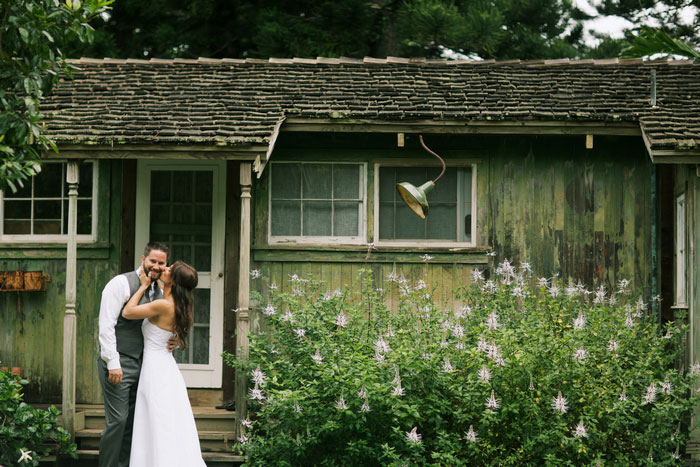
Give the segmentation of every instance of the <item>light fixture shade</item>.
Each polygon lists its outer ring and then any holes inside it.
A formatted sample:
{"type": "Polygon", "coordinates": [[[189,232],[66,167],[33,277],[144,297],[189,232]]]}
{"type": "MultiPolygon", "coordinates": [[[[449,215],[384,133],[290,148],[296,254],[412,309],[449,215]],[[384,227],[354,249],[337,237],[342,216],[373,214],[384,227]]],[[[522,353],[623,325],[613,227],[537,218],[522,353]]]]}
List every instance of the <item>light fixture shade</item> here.
{"type": "Polygon", "coordinates": [[[397,190],[404,201],[413,212],[421,218],[424,219],[428,213],[429,208],[426,196],[427,193],[433,189],[435,185],[433,181],[428,181],[418,187],[416,187],[408,182],[401,182],[396,185],[397,190]]]}

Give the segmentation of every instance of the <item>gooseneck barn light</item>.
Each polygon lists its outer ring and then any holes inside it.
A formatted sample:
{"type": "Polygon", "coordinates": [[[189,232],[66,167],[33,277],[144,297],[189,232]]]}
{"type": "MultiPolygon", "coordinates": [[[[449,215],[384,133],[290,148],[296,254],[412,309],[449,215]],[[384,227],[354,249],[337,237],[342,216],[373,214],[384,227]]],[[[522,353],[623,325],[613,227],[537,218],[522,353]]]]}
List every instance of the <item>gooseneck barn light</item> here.
{"type": "Polygon", "coordinates": [[[408,182],[401,182],[396,185],[397,190],[404,201],[411,210],[423,220],[428,215],[429,206],[427,200],[426,194],[433,189],[438,180],[444,175],[446,168],[444,160],[437,154],[428,148],[424,143],[422,135],[419,135],[419,140],[423,148],[429,153],[438,159],[442,164],[442,170],[438,177],[431,181],[428,181],[417,187],[408,182]]]}

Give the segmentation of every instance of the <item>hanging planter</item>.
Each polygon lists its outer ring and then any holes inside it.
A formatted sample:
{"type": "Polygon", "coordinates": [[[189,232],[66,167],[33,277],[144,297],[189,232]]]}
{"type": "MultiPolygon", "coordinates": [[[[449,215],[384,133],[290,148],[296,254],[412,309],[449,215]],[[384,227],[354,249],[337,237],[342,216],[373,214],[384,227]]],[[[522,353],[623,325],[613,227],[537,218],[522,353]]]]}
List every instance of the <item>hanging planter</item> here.
{"type": "Polygon", "coordinates": [[[0,271],[0,291],[33,292],[46,290],[46,283],[50,281],[50,276],[44,274],[40,271],[31,271],[27,272],[19,271],[0,271]]]}
{"type": "Polygon", "coordinates": [[[24,291],[41,291],[45,290],[45,282],[48,281],[49,276],[44,276],[41,271],[31,271],[24,273],[24,291]]]}
{"type": "Polygon", "coordinates": [[[9,291],[19,291],[23,290],[24,284],[24,273],[21,271],[5,271],[5,285],[4,290],[9,291]]]}

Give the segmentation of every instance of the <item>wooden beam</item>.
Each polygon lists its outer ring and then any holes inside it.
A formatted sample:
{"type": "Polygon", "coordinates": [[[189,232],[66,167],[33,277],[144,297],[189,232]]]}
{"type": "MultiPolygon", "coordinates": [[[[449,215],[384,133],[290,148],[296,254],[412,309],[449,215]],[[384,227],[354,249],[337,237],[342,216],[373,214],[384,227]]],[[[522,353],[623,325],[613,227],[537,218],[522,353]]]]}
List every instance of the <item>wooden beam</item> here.
{"type": "Polygon", "coordinates": [[[65,296],[66,304],[63,329],[63,361],[62,384],[62,401],[63,427],[74,437],[75,431],[76,373],[77,322],[76,311],[77,238],[77,203],[79,176],[79,161],[70,161],[67,165],[66,180],[69,188],[68,195],[68,233],[66,258],[66,291],[65,296]]]}
{"type": "MultiPolygon", "coordinates": [[[[120,272],[123,273],[134,270],[135,244],[136,179],[137,167],[137,160],[126,160],[121,162],[122,166],[121,212],[120,226],[121,230],[120,241],[120,272]]],[[[118,164],[117,161],[112,164],[118,164]]]]}
{"type": "Polygon", "coordinates": [[[47,153],[43,156],[47,158],[72,159],[163,159],[187,160],[191,159],[198,160],[244,160],[253,161],[260,154],[265,154],[265,150],[257,152],[247,151],[140,151],[117,149],[119,150],[99,149],[96,146],[82,150],[69,149],[60,149],[58,153],[47,153]]]}
{"type": "Polygon", "coordinates": [[[418,133],[447,134],[518,134],[581,135],[589,134],[602,135],[639,136],[641,132],[638,122],[606,122],[542,121],[533,120],[465,121],[422,120],[418,121],[382,121],[366,119],[345,120],[339,119],[320,119],[288,118],[283,126],[281,131],[298,132],[360,132],[399,133],[414,134],[418,133]]]}
{"type": "MultiPolygon", "coordinates": [[[[223,347],[224,351],[236,355],[236,317],[235,308],[237,308],[238,293],[239,259],[240,211],[240,183],[227,183],[226,194],[225,247],[225,259],[224,263],[225,271],[224,302],[224,336],[223,347]]],[[[236,373],[232,367],[226,364],[223,368],[222,382],[223,398],[225,402],[235,401],[235,381],[236,373]]],[[[240,178],[240,172],[239,163],[235,161],[227,161],[227,180],[234,181],[240,178]]]]}
{"type": "Polygon", "coordinates": [[[123,144],[113,145],[89,143],[83,144],[58,144],[59,151],[120,151],[143,152],[189,152],[193,151],[206,152],[238,152],[242,153],[249,152],[266,152],[268,144],[249,144],[233,146],[209,145],[198,145],[150,144],[139,145],[133,144],[123,144]]]}
{"type": "MultiPolygon", "coordinates": [[[[240,163],[240,183],[241,193],[239,253],[238,292],[236,330],[236,358],[241,362],[246,362],[248,358],[249,344],[248,334],[250,329],[249,322],[249,300],[250,296],[249,283],[250,255],[251,200],[252,166],[249,162],[240,163]]],[[[247,418],[247,375],[243,372],[237,372],[235,392],[236,410],[236,432],[237,436],[246,431],[240,422],[247,418]]]]}

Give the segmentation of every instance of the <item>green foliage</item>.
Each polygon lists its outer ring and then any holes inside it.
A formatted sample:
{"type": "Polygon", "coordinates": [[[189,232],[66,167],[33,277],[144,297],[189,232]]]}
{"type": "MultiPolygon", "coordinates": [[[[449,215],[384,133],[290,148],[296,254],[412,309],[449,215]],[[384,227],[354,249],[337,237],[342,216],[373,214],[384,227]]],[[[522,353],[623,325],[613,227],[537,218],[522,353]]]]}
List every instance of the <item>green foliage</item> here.
{"type": "Polygon", "coordinates": [[[47,455],[51,448],[56,452],[75,456],[76,445],[72,443],[70,434],[57,424],[59,412],[53,405],[47,411],[34,408],[22,400],[22,385],[28,382],[11,375],[9,371],[0,370],[0,465],[39,466],[39,457],[47,455]],[[25,451],[32,458],[18,462],[25,451]]]}
{"type": "Polygon", "coordinates": [[[675,322],[661,327],[644,302],[630,295],[623,280],[618,291],[588,291],[582,286],[541,279],[537,288],[528,287],[527,268],[518,272],[505,261],[496,271],[496,280],[484,281],[477,270],[473,284],[458,290],[448,304],[436,302],[424,281],[413,284],[393,274],[385,280],[393,290],[376,290],[371,274],[363,271],[355,288],[330,293],[322,283],[292,277],[292,293],[279,293],[272,289],[263,311],[270,325],[270,334],[251,335],[249,362],[244,365],[227,355],[227,362],[251,376],[249,432],[239,439],[239,448],[250,455],[250,465],[591,465],[648,465],[675,465],[689,433],[683,426],[699,396],[692,388],[700,368],[696,363],[688,373],[674,369],[687,328],[675,322]],[[384,297],[395,292],[398,288],[399,301],[395,313],[386,308],[384,297]]]}
{"type": "Polygon", "coordinates": [[[88,22],[104,11],[111,0],[42,0],[0,0],[0,191],[8,187],[14,192],[26,178],[40,172],[40,152],[56,147],[42,132],[40,104],[42,98],[52,91],[63,71],[70,71],[60,48],[70,40],[90,41],[93,31],[88,22]]]}
{"type": "Polygon", "coordinates": [[[466,54],[476,54],[484,58],[548,58],[573,57],[582,43],[582,36],[566,32],[569,22],[577,22],[571,15],[576,11],[568,1],[548,0],[384,0],[369,2],[362,0],[299,0],[295,1],[265,0],[254,2],[242,0],[208,0],[144,2],[140,0],[119,0],[107,21],[98,19],[97,36],[94,46],[75,45],[70,54],[85,56],[188,58],[203,56],[219,58],[348,56],[358,58],[374,56],[438,57],[447,48],[466,54]]]}
{"type": "Polygon", "coordinates": [[[700,52],[687,43],[672,37],[663,30],[646,26],[642,26],[639,33],[631,45],[622,51],[622,57],[642,57],[656,54],[677,55],[691,59],[700,60],[700,52]]]}

